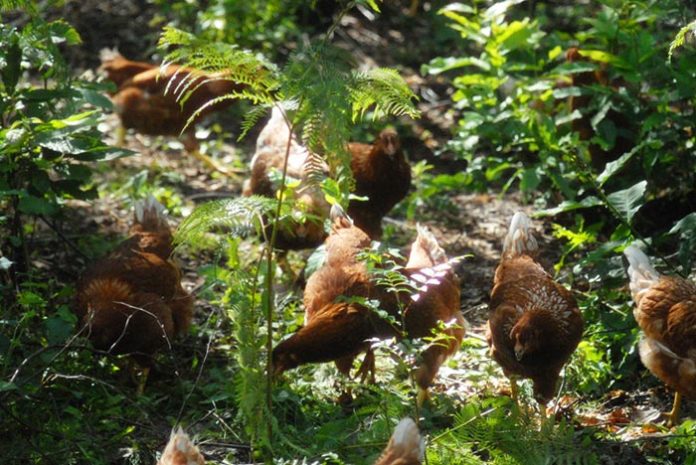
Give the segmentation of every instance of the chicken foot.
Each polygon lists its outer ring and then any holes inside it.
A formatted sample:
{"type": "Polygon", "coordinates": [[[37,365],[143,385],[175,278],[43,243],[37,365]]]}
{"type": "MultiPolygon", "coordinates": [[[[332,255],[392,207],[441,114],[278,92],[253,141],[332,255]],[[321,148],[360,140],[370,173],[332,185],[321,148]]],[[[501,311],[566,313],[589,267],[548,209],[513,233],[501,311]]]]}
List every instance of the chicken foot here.
{"type": "Polygon", "coordinates": [[[371,384],[376,384],[375,371],[375,355],[373,349],[368,349],[365,354],[365,356],[358,370],[355,375],[355,377],[360,376],[360,382],[364,385],[367,381],[371,384]]]}
{"type": "Polygon", "coordinates": [[[678,422],[681,404],[682,397],[680,393],[676,391],[675,395],[672,410],[668,414],[667,426],[670,427],[676,426],[677,422],[678,422]]]}

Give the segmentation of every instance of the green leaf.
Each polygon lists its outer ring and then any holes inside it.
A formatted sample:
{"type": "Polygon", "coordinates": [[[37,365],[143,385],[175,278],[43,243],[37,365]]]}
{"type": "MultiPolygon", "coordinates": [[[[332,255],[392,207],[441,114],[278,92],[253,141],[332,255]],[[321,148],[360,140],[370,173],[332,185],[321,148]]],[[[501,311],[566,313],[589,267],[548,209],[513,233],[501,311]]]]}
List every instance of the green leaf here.
{"type": "Polygon", "coordinates": [[[47,331],[46,335],[50,345],[64,343],[72,334],[77,320],[75,316],[66,306],[61,306],[55,316],[47,318],[44,323],[47,331]]]}
{"type": "Polygon", "coordinates": [[[616,160],[607,163],[603,171],[597,178],[598,184],[602,185],[612,176],[625,166],[626,163],[642,148],[644,144],[642,143],[636,146],[630,151],[624,154],[616,160]]]}
{"type": "Polygon", "coordinates": [[[11,95],[13,94],[21,73],[21,67],[22,53],[17,35],[13,35],[11,42],[5,55],[5,65],[2,69],[1,73],[6,92],[11,95]]]}
{"type": "Polygon", "coordinates": [[[326,252],[326,248],[324,244],[323,244],[314,250],[307,260],[307,263],[305,269],[305,278],[307,279],[316,271],[324,265],[327,256],[326,252]]]}
{"type": "Polygon", "coordinates": [[[529,168],[522,171],[520,178],[520,189],[524,192],[532,192],[537,188],[541,181],[539,177],[535,168],[529,168]]]}
{"type": "Polygon", "coordinates": [[[675,50],[676,50],[684,44],[688,35],[696,36],[696,20],[695,20],[680,29],[670,45],[668,53],[668,58],[671,63],[672,56],[675,50]]]}
{"type": "Polygon", "coordinates": [[[198,207],[180,224],[175,233],[175,244],[186,243],[194,247],[201,243],[204,236],[215,228],[222,227],[228,228],[238,235],[246,234],[258,226],[258,219],[269,214],[275,205],[275,199],[256,196],[250,196],[209,202],[198,207]]]}
{"type": "Polygon", "coordinates": [[[0,392],[3,392],[17,389],[17,386],[13,383],[2,380],[0,380],[0,392]]]}
{"type": "Polygon", "coordinates": [[[607,197],[612,206],[621,213],[626,221],[630,223],[635,214],[642,205],[643,196],[647,186],[647,181],[641,181],[627,189],[621,190],[608,195],[607,197]]]}
{"type": "Polygon", "coordinates": [[[669,234],[675,234],[679,233],[680,237],[680,245],[678,254],[680,263],[685,271],[691,270],[694,259],[694,252],[696,248],[696,213],[691,213],[686,216],[677,222],[669,232],[669,234]]]}
{"type": "Polygon", "coordinates": [[[57,212],[57,207],[55,204],[51,203],[44,199],[27,194],[20,198],[19,205],[19,210],[25,213],[35,215],[45,215],[50,216],[57,212]]]}
{"type": "Polygon", "coordinates": [[[603,204],[599,198],[593,196],[589,196],[579,201],[565,201],[553,208],[542,210],[535,213],[534,217],[554,216],[558,214],[579,209],[594,207],[603,204]]]}

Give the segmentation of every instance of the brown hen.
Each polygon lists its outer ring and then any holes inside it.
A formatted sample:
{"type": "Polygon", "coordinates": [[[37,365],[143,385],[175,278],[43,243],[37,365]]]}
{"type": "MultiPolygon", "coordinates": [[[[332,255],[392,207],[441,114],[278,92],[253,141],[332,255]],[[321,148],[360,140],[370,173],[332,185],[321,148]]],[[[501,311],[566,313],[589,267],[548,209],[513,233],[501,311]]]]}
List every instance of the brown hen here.
{"type": "MultiPolygon", "coordinates": [[[[351,200],[348,211],[357,226],[365,231],[371,239],[379,240],[382,232],[381,220],[408,192],[411,181],[410,167],[402,152],[398,136],[394,130],[387,129],[382,131],[374,144],[348,143],[347,148],[351,155],[351,167],[356,184],[354,194],[363,197],[367,197],[367,201],[351,200]]],[[[299,184],[294,191],[294,204],[303,214],[303,222],[289,220],[281,227],[276,244],[277,248],[285,250],[319,247],[326,237],[322,222],[328,217],[330,206],[320,188],[315,183],[307,182],[311,173],[329,176],[329,168],[319,155],[311,153],[293,133],[288,155],[287,176],[299,184]]],[[[270,178],[271,171],[282,172],[290,132],[283,111],[274,106],[271,117],[258,136],[255,154],[250,165],[251,173],[243,188],[243,195],[259,195],[274,198],[277,188],[270,178]]]]}
{"type": "Polygon", "coordinates": [[[554,396],[560,371],[580,342],[583,330],[583,321],[575,300],[570,292],[551,278],[535,259],[538,248],[531,231],[531,222],[527,216],[519,212],[514,215],[504,243],[501,261],[495,272],[494,284],[489,305],[489,316],[487,337],[493,358],[500,364],[511,383],[513,396],[517,401],[516,377],[529,378],[533,381],[534,397],[543,406],[554,396]]]}
{"type": "Polygon", "coordinates": [[[374,356],[370,348],[370,339],[396,337],[423,338],[441,329],[442,338],[428,347],[422,354],[422,361],[415,374],[419,390],[419,401],[424,400],[428,388],[442,363],[459,348],[465,332],[465,323],[460,310],[460,290],[452,266],[432,235],[420,227],[408,262],[402,273],[418,289],[411,295],[405,292],[396,295],[375,284],[370,278],[366,266],[358,258],[359,252],[370,246],[370,238],[360,229],[339,208],[333,207],[332,211],[333,229],[326,241],[326,262],[309,278],[305,291],[305,325],[292,336],[279,344],[273,351],[274,371],[278,374],[302,364],[335,361],[339,371],[347,375],[356,356],[362,352],[368,352],[360,370],[364,379],[369,375],[374,376],[374,356]],[[403,320],[405,327],[401,329],[358,302],[355,298],[377,299],[384,310],[398,322],[403,320]],[[347,300],[342,302],[336,299],[343,295],[347,300]]]}
{"type": "Polygon", "coordinates": [[[388,444],[381,455],[375,463],[375,465],[420,465],[424,459],[425,445],[417,426],[413,420],[409,418],[403,418],[396,427],[392,436],[388,444]]]}
{"type": "Polygon", "coordinates": [[[172,430],[169,441],[166,446],[160,458],[156,465],[205,465],[205,460],[198,448],[191,440],[181,427],[176,430],[172,430]]]}
{"type": "Polygon", "coordinates": [[[191,296],[185,292],[180,283],[180,270],[169,259],[172,249],[172,236],[166,219],[163,215],[163,207],[152,197],[135,205],[135,222],[130,231],[130,237],[122,242],[112,253],[88,267],[78,283],[75,304],[75,311],[87,336],[97,349],[113,354],[127,354],[143,368],[143,375],[137,391],[142,392],[155,353],[161,348],[170,344],[172,338],[187,331],[192,318],[193,305],[191,296]]]}
{"type": "Polygon", "coordinates": [[[230,94],[241,89],[240,85],[230,81],[223,73],[206,74],[201,71],[170,64],[163,68],[155,64],[131,61],[116,52],[102,51],[102,64],[100,68],[117,86],[117,90],[111,97],[122,126],[119,133],[119,145],[124,143],[125,129],[133,129],[141,134],[179,136],[186,126],[183,143],[188,151],[208,165],[222,172],[227,171],[209,157],[199,152],[194,133],[195,124],[208,114],[221,110],[230,105],[231,99],[226,99],[213,103],[214,99],[230,94]],[[182,105],[178,100],[191,90],[182,105]],[[195,114],[195,119],[187,126],[188,121],[195,114]]]}
{"type": "Polygon", "coordinates": [[[648,257],[635,246],[629,246],[623,251],[629,262],[628,272],[632,296],[635,303],[634,317],[645,334],[639,345],[640,356],[644,365],[656,376],[676,392],[672,411],[668,415],[668,424],[675,425],[678,420],[682,396],[691,399],[696,399],[696,284],[680,277],[661,276],[653,267],[648,257]]]}
{"type": "MultiPolygon", "coordinates": [[[[275,245],[280,250],[292,250],[318,247],[326,237],[323,224],[324,219],[329,217],[330,207],[318,185],[309,181],[310,171],[309,166],[317,162],[315,168],[328,174],[328,168],[319,157],[313,156],[307,148],[297,140],[296,134],[292,134],[288,155],[287,173],[288,181],[294,181],[298,184],[293,193],[294,208],[302,213],[302,222],[289,217],[279,229],[275,245]]],[[[244,183],[243,196],[257,195],[275,198],[277,186],[271,179],[271,174],[274,169],[278,173],[282,173],[288,142],[291,134],[283,112],[279,107],[274,107],[270,118],[257,138],[256,151],[250,163],[251,175],[244,183]]]]}
{"type": "Polygon", "coordinates": [[[348,209],[348,213],[354,221],[356,226],[362,229],[374,240],[380,240],[382,233],[381,221],[396,204],[406,197],[411,185],[411,173],[410,166],[403,153],[398,135],[393,129],[384,129],[373,144],[349,143],[348,148],[351,154],[351,168],[355,182],[355,196],[367,197],[367,201],[351,200],[348,209]]]}

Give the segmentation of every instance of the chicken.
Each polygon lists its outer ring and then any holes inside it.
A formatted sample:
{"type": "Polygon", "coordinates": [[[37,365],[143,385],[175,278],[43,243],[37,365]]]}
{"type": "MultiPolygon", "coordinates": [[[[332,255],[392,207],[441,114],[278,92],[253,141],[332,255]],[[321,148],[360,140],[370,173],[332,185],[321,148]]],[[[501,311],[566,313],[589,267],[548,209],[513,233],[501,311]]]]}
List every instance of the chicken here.
{"type": "MultiPolygon", "coordinates": [[[[607,162],[615,160],[635,146],[635,136],[632,132],[633,123],[623,114],[611,108],[600,121],[593,123],[595,116],[587,111],[592,101],[591,95],[584,94],[582,95],[569,97],[569,112],[579,111],[583,113],[580,117],[573,120],[571,124],[573,132],[578,132],[580,140],[591,140],[595,135],[595,126],[604,125],[613,126],[610,132],[617,135],[610,148],[603,148],[595,143],[590,143],[589,151],[592,164],[595,169],[602,170],[607,162]]],[[[596,70],[577,73],[572,75],[572,86],[581,88],[597,85],[609,88],[618,91],[618,85],[625,84],[618,80],[610,81],[605,64],[600,64],[596,70]]],[[[591,62],[592,60],[583,56],[579,48],[573,47],[566,52],[566,61],[570,63],[581,62],[591,62]]],[[[583,92],[588,92],[587,88],[583,92]]]]}
{"type": "Polygon", "coordinates": [[[495,273],[489,308],[487,337],[492,357],[500,364],[511,383],[513,398],[517,400],[516,377],[529,378],[533,381],[534,398],[543,406],[554,396],[560,371],[580,342],[583,330],[583,319],[571,292],[555,282],[535,260],[538,247],[531,230],[531,222],[525,214],[518,212],[513,216],[509,230],[505,238],[501,261],[495,273]]]}
{"type": "Polygon", "coordinates": [[[210,75],[197,70],[171,64],[161,69],[159,65],[128,60],[117,52],[103,50],[101,70],[116,84],[117,90],[111,97],[122,125],[119,134],[119,144],[123,145],[126,129],[133,129],[142,134],[179,136],[192,116],[201,110],[192,123],[186,129],[184,136],[184,144],[189,152],[217,171],[229,172],[217,164],[214,160],[198,151],[198,146],[193,130],[196,123],[212,112],[224,109],[232,102],[229,98],[213,103],[214,99],[230,94],[241,89],[241,86],[231,81],[221,73],[210,75]],[[181,105],[177,100],[185,95],[188,91],[192,91],[181,105]]]}
{"type": "Polygon", "coordinates": [[[433,236],[423,228],[419,228],[417,239],[413,243],[408,262],[401,272],[417,289],[412,295],[406,292],[395,294],[373,283],[365,265],[358,257],[359,252],[370,246],[370,238],[365,232],[355,226],[352,221],[337,205],[332,210],[333,229],[325,243],[326,255],[325,264],[309,278],[304,294],[305,314],[305,325],[293,335],[279,344],[273,351],[273,363],[275,375],[303,364],[335,361],[339,371],[347,375],[357,354],[368,352],[360,370],[364,379],[370,374],[374,375],[374,357],[370,348],[369,339],[397,337],[422,338],[431,335],[443,326],[440,338],[423,352],[421,363],[414,376],[419,389],[419,403],[427,397],[427,390],[442,363],[459,348],[465,332],[465,322],[460,311],[460,289],[451,264],[433,236]],[[360,303],[360,298],[379,300],[381,308],[398,322],[403,321],[405,326],[401,328],[360,303]]]}
{"type": "Polygon", "coordinates": [[[172,338],[187,331],[192,320],[193,304],[191,296],[182,289],[180,270],[169,259],[173,249],[171,232],[163,213],[164,207],[151,196],[135,205],[135,221],[130,230],[130,237],[122,242],[112,253],[88,267],[78,282],[74,309],[83,330],[96,349],[113,354],[128,354],[144,370],[137,390],[141,394],[155,354],[161,348],[170,344],[172,338]]]}
{"type": "Polygon", "coordinates": [[[645,254],[635,246],[629,246],[623,251],[629,263],[628,272],[631,293],[635,303],[634,316],[644,335],[639,345],[639,351],[642,362],[651,372],[676,392],[672,411],[668,415],[668,424],[675,425],[678,420],[682,396],[691,399],[696,399],[696,284],[684,278],[663,276],[656,271],[645,254]]]}
{"type": "Polygon", "coordinates": [[[382,233],[381,220],[400,201],[407,195],[411,184],[411,175],[410,166],[403,153],[398,135],[393,129],[384,129],[373,144],[348,143],[348,149],[351,154],[351,168],[355,182],[355,195],[367,197],[367,201],[351,200],[348,209],[348,213],[353,219],[357,227],[361,228],[374,240],[380,240],[382,233]]]}
{"type": "MultiPolygon", "coordinates": [[[[374,144],[348,143],[347,148],[351,155],[351,167],[355,181],[355,195],[367,197],[367,201],[351,200],[348,211],[357,226],[365,231],[374,240],[380,239],[382,233],[381,220],[409,191],[411,180],[410,166],[403,155],[397,133],[391,129],[384,129],[374,144]]],[[[288,156],[287,175],[292,179],[299,180],[299,185],[295,190],[294,204],[304,213],[307,221],[299,222],[290,220],[282,226],[275,245],[280,249],[295,249],[314,248],[320,245],[326,237],[322,221],[328,217],[330,207],[317,183],[308,181],[311,176],[329,176],[329,168],[319,155],[311,153],[293,134],[288,156]]],[[[244,186],[242,194],[275,197],[276,187],[268,175],[272,169],[282,172],[290,132],[281,108],[274,107],[271,118],[258,136],[255,154],[251,162],[251,174],[244,186]]]]}
{"type": "Polygon", "coordinates": [[[198,448],[180,426],[177,430],[172,430],[169,441],[166,446],[160,458],[156,465],[205,465],[205,460],[198,448]]]}
{"type": "MultiPolygon", "coordinates": [[[[288,155],[287,180],[296,180],[299,184],[294,191],[294,207],[303,213],[303,222],[289,217],[279,228],[275,244],[276,248],[283,250],[292,250],[318,247],[326,237],[323,222],[329,215],[330,207],[317,183],[310,180],[311,175],[318,173],[328,173],[328,168],[321,158],[313,155],[293,134],[288,155]]],[[[268,197],[276,197],[276,187],[270,176],[272,170],[282,172],[290,131],[283,112],[279,107],[274,107],[271,117],[257,138],[256,151],[250,165],[251,169],[250,178],[244,182],[243,196],[258,195],[268,197]]],[[[266,236],[271,232],[267,227],[266,236]]]]}
{"type": "Polygon", "coordinates": [[[425,443],[421,436],[417,426],[413,420],[409,418],[403,418],[396,427],[392,436],[388,444],[379,458],[374,465],[417,465],[421,464],[424,458],[425,448],[425,443]]]}

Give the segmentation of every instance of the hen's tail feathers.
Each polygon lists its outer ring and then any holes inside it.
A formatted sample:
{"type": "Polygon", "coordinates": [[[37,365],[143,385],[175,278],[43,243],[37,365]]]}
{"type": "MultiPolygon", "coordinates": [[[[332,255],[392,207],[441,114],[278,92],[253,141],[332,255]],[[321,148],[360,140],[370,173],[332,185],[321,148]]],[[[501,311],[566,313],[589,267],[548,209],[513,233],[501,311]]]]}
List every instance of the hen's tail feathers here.
{"type": "Polygon", "coordinates": [[[668,348],[663,344],[651,338],[645,337],[639,342],[639,350],[641,361],[650,371],[667,385],[690,398],[696,397],[696,363],[693,359],[681,357],[668,348]]]}
{"type": "Polygon", "coordinates": [[[122,55],[118,52],[117,48],[102,48],[100,51],[100,59],[102,64],[112,61],[118,58],[122,58],[122,55]]]}
{"type": "Polygon", "coordinates": [[[660,276],[651,264],[649,259],[644,252],[634,245],[631,245],[624,250],[624,254],[629,262],[627,273],[629,277],[631,293],[635,303],[639,304],[644,294],[659,280],[660,276]]]}
{"type": "Polygon", "coordinates": [[[155,231],[163,230],[164,229],[169,230],[164,206],[155,199],[155,197],[150,194],[148,197],[135,203],[134,209],[135,221],[136,224],[140,224],[144,230],[155,231]]]}
{"type": "Polygon", "coordinates": [[[503,256],[508,257],[513,257],[527,254],[528,255],[538,251],[538,246],[536,240],[533,235],[532,228],[532,223],[528,216],[522,212],[516,212],[512,218],[508,232],[504,239],[503,248],[503,256]]]}
{"type": "Polygon", "coordinates": [[[156,465],[205,465],[205,460],[197,447],[193,443],[180,426],[177,430],[173,430],[171,434],[170,439],[164,450],[160,459],[156,465]]]}
{"type": "Polygon", "coordinates": [[[332,229],[336,229],[349,228],[353,226],[353,221],[339,204],[335,204],[331,207],[330,214],[330,218],[332,225],[332,229]]]}
{"type": "Polygon", "coordinates": [[[390,465],[394,464],[407,465],[413,465],[420,464],[424,458],[425,446],[424,440],[421,436],[417,426],[411,418],[403,418],[396,427],[392,436],[387,446],[375,465],[390,465]]]}
{"type": "Polygon", "coordinates": [[[439,264],[446,263],[448,259],[444,251],[433,234],[426,228],[417,223],[417,237],[412,246],[408,262],[406,268],[413,268],[430,266],[434,266],[439,264]]]}

